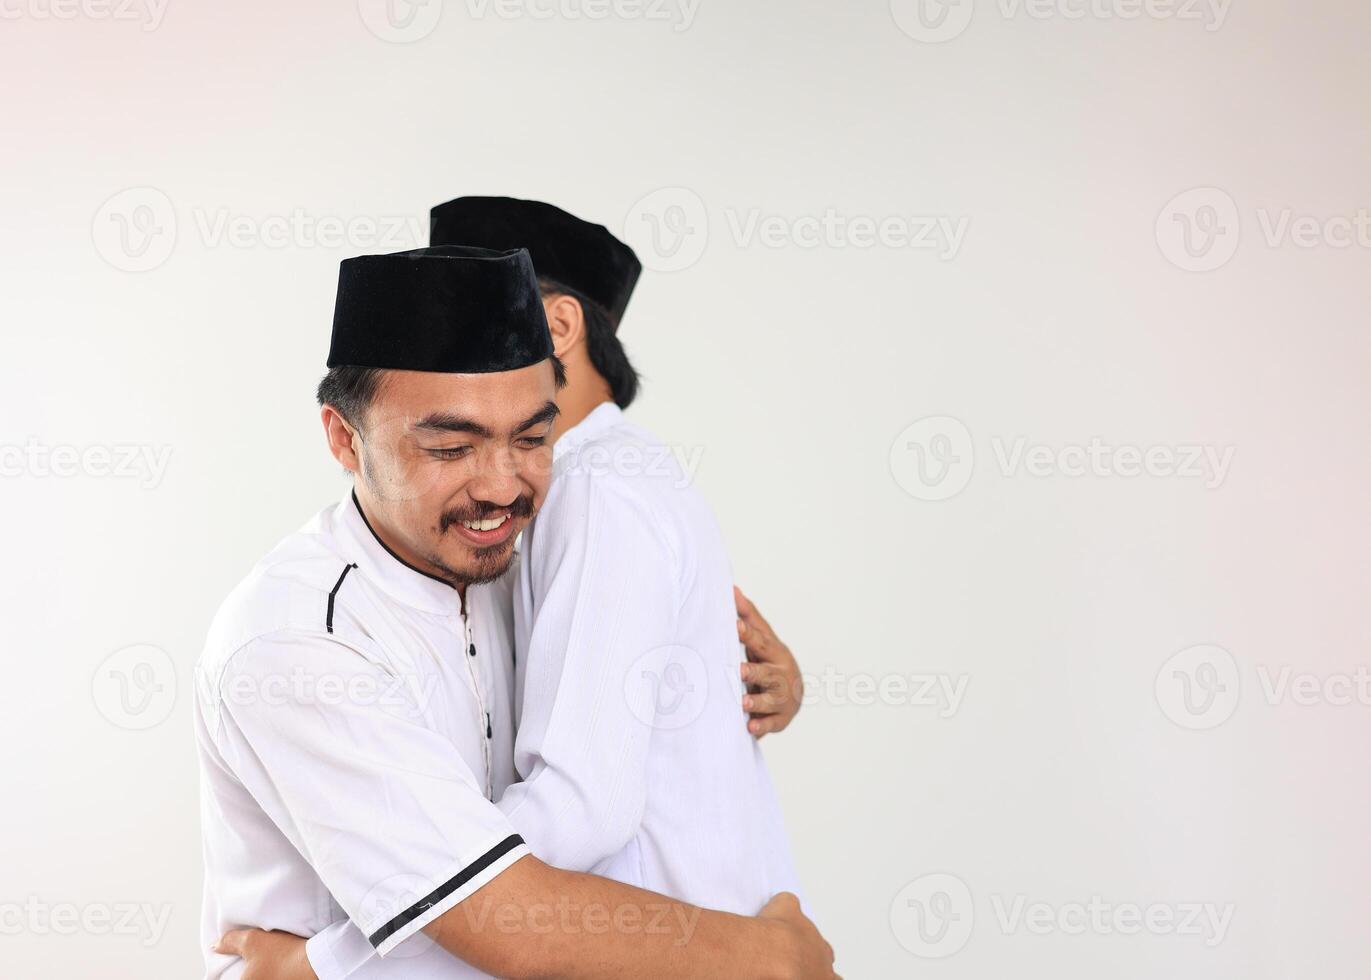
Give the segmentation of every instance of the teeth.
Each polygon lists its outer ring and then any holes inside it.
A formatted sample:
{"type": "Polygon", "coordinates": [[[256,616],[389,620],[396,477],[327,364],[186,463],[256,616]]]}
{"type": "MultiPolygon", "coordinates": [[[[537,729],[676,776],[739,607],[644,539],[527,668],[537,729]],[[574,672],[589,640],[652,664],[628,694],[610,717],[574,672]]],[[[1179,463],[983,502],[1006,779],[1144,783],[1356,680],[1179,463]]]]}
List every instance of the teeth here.
{"type": "Polygon", "coordinates": [[[498,528],[509,519],[509,515],[507,514],[498,518],[473,521],[462,521],[463,525],[469,529],[479,531],[490,531],[498,528]]]}

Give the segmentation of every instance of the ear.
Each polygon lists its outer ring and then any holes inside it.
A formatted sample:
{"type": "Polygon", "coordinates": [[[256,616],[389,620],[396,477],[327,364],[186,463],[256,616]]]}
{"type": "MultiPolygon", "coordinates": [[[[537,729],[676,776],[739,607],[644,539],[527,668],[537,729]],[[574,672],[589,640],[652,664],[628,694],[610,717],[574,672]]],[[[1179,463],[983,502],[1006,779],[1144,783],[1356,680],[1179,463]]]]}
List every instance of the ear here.
{"type": "Polygon", "coordinates": [[[360,471],[360,463],[359,454],[356,446],[357,434],[336,409],[329,405],[324,405],[321,410],[321,417],[330,451],[336,460],[346,469],[355,474],[360,471]]]}
{"type": "Polygon", "coordinates": [[[565,362],[569,352],[584,342],[585,336],[585,319],[581,304],[575,299],[564,294],[552,294],[543,300],[556,355],[565,362]]]}

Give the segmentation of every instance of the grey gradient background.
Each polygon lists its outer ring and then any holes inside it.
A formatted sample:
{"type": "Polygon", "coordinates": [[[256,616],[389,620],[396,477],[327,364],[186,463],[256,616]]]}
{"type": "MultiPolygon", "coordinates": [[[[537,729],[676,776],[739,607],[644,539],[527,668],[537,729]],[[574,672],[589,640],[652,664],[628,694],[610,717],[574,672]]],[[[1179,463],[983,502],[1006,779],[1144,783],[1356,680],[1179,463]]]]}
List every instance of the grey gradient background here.
{"type": "Polygon", "coordinates": [[[378,4],[171,1],[163,9],[7,0],[0,8],[4,149],[0,164],[0,440],[5,682],[0,685],[0,972],[7,977],[188,978],[199,969],[200,862],[189,673],[217,601],[273,542],[344,491],[310,401],[325,351],[337,262],[351,254],[412,247],[429,205],[466,192],[550,199],[630,237],[650,262],[622,334],[647,381],[634,417],[699,459],[698,480],[727,532],[738,576],[801,658],[814,697],[790,732],[765,742],[810,900],[849,977],[1353,978],[1364,975],[1371,796],[1364,761],[1371,702],[1355,685],[1368,664],[1368,239],[1352,223],[1370,207],[1371,8],[1351,2],[1014,6],[1007,0],[930,6],[761,0],[633,7],[458,2],[412,9],[411,36],[394,40],[378,4]],[[938,218],[965,231],[955,251],[893,244],[890,235],[938,218]],[[1090,443],[1157,451],[1151,473],[1113,464],[1075,469],[1090,443]],[[1229,455],[1222,481],[1160,465],[1191,447],[1229,455]],[[1153,928],[1075,916],[1094,898],[1153,915],[1153,928]],[[966,684],[958,705],[922,703],[910,674],[966,684]],[[131,902],[166,911],[165,927],[99,925],[131,902]],[[1179,927],[1191,904],[1232,913],[1223,935],[1179,927]],[[100,463],[126,447],[169,460],[162,473],[100,463]],[[31,917],[32,905],[76,908],[84,924],[31,917]],[[816,244],[808,235],[827,214],[847,229],[816,244]]]}

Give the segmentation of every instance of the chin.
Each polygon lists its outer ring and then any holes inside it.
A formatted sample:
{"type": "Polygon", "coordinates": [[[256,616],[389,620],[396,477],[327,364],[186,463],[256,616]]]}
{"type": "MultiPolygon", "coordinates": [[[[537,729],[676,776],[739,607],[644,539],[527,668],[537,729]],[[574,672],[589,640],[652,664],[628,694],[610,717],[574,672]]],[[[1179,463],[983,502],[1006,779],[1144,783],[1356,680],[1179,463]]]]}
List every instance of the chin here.
{"type": "Polygon", "coordinates": [[[482,584],[497,579],[510,568],[514,556],[513,539],[503,544],[474,552],[463,566],[465,580],[470,584],[482,584]]]}

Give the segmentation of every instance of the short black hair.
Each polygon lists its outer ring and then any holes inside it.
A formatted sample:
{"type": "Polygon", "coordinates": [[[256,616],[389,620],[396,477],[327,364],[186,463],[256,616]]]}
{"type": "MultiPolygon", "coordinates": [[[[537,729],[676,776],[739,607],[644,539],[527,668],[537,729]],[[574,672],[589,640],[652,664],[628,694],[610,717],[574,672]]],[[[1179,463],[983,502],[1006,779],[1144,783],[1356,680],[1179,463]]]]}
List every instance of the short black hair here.
{"type": "Polygon", "coordinates": [[[353,428],[361,429],[361,421],[378,392],[384,377],[385,369],[346,365],[331,367],[318,385],[316,396],[320,406],[328,405],[336,409],[353,428]]]}
{"type": "MultiPolygon", "coordinates": [[[[375,399],[385,379],[387,369],[346,365],[331,367],[317,386],[316,396],[319,406],[329,405],[336,409],[351,426],[360,430],[367,410],[375,399]]],[[[551,356],[556,386],[559,390],[566,385],[566,368],[555,354],[551,356]]]]}
{"type": "Polygon", "coordinates": [[[612,316],[604,307],[577,291],[552,280],[540,279],[539,284],[544,295],[565,295],[577,301],[581,306],[586,327],[587,353],[594,368],[609,386],[613,400],[621,408],[627,408],[635,399],[639,389],[640,376],[629,360],[627,353],[617,335],[617,325],[612,316]]]}

